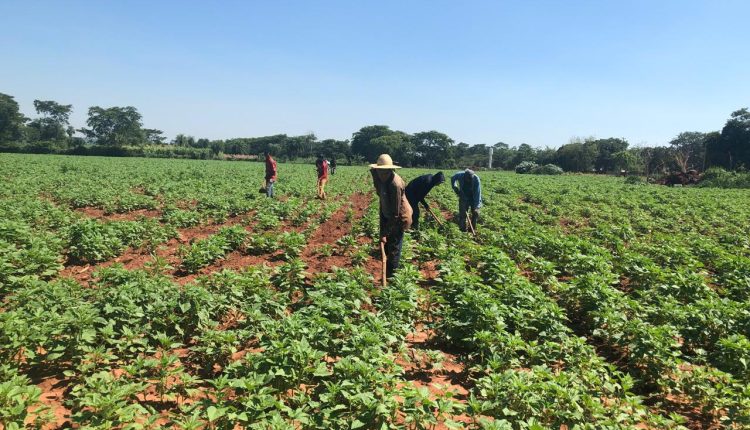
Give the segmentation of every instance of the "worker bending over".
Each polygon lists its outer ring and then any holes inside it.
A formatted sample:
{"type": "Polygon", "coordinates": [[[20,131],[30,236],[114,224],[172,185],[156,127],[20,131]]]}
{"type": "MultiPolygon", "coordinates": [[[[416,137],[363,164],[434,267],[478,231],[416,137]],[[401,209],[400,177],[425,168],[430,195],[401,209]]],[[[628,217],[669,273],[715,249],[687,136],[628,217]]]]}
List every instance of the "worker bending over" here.
{"type": "Polygon", "coordinates": [[[445,177],[443,172],[439,172],[434,175],[428,174],[420,176],[410,181],[405,190],[406,196],[410,204],[413,211],[412,222],[412,229],[418,230],[420,212],[418,204],[422,204],[425,209],[429,210],[429,206],[425,200],[425,198],[432,188],[445,182],[445,177]]]}
{"type": "Polygon", "coordinates": [[[451,185],[459,200],[459,226],[462,231],[466,231],[466,212],[471,210],[471,224],[476,231],[479,214],[479,210],[482,205],[481,194],[481,187],[480,178],[471,169],[466,169],[465,171],[454,174],[451,179],[451,185]]]}

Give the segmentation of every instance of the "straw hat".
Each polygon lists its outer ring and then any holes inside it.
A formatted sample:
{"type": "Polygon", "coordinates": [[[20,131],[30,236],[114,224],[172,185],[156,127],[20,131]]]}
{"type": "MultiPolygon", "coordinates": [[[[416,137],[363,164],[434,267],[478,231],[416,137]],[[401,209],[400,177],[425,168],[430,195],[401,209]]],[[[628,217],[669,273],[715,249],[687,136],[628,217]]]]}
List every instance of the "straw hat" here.
{"type": "Polygon", "coordinates": [[[402,167],[400,166],[394,165],[391,157],[387,154],[381,154],[378,158],[376,164],[370,164],[370,168],[375,169],[398,169],[402,167]]]}

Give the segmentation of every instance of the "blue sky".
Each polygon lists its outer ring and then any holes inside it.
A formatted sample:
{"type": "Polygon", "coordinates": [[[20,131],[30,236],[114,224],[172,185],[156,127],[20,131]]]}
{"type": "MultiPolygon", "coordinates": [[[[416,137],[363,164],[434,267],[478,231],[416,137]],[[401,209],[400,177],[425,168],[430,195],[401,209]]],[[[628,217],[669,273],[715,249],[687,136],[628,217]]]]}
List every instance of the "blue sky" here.
{"type": "Polygon", "coordinates": [[[750,105],[750,56],[747,43],[750,2],[746,1],[422,1],[131,1],[63,1],[3,0],[0,4],[0,92],[15,96],[26,116],[34,116],[33,99],[50,99],[74,105],[73,126],[84,127],[88,106],[135,106],[142,113],[145,127],[162,129],[170,139],[178,132],[213,139],[286,133],[293,135],[314,132],[320,138],[348,138],[363,125],[384,124],[408,132],[436,129],[468,144],[504,142],[512,145],[559,146],[575,136],[624,137],[634,144],[664,145],[679,132],[719,130],[733,110],[750,105]]]}

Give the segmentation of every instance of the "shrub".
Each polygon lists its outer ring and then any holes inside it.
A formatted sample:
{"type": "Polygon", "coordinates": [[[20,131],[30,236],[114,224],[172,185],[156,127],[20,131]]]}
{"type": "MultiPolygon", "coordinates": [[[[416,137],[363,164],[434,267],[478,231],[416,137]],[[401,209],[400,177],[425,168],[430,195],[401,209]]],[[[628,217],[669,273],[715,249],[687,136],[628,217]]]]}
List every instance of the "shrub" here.
{"type": "Polygon", "coordinates": [[[543,166],[537,166],[533,168],[530,173],[538,175],[560,175],[564,173],[563,169],[556,165],[552,164],[547,164],[543,166]]]}
{"type": "Polygon", "coordinates": [[[634,175],[630,175],[624,181],[626,184],[635,185],[645,184],[646,183],[640,176],[634,175]]]}
{"type": "Polygon", "coordinates": [[[705,187],[730,188],[750,188],[750,173],[735,171],[727,171],[722,168],[716,167],[712,167],[705,172],[700,183],[700,186],[705,187]]]}
{"type": "Polygon", "coordinates": [[[517,165],[515,169],[515,172],[521,174],[529,173],[535,168],[539,166],[535,163],[530,161],[524,161],[517,165]]]}

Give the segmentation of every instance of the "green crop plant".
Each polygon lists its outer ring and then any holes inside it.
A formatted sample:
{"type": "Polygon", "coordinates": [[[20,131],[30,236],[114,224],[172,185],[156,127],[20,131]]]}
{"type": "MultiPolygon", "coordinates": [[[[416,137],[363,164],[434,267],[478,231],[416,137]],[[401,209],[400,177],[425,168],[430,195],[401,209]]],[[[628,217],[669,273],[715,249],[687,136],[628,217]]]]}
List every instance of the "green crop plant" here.
{"type": "MultiPolygon", "coordinates": [[[[46,385],[36,379],[41,373],[65,382],[61,400],[69,412],[69,425],[82,428],[347,428],[400,429],[464,427],[474,429],[579,428],[745,428],[750,426],[749,354],[750,307],[750,196],[743,190],[629,184],[607,175],[518,175],[512,172],[481,171],[483,206],[475,237],[460,231],[454,221],[459,202],[449,186],[435,187],[427,197],[436,215],[447,214],[441,227],[423,216],[420,229],[405,236],[400,268],[384,287],[380,284],[379,207],[366,167],[343,166],[330,179],[328,200],[314,199],[315,170],[311,165],[280,163],[275,199],[254,192],[264,175],[263,163],[0,154],[0,297],[0,419],[5,428],[43,427],[48,413],[40,401],[51,398],[46,385]],[[419,389],[427,377],[439,376],[455,385],[419,389]],[[326,258],[334,255],[338,270],[328,266],[326,258]]],[[[406,182],[428,171],[405,168],[399,171],[406,182]]]]}
{"type": "Polygon", "coordinates": [[[284,232],[277,237],[282,254],[283,259],[287,262],[299,257],[307,244],[306,237],[302,234],[294,232],[284,232]]]}

